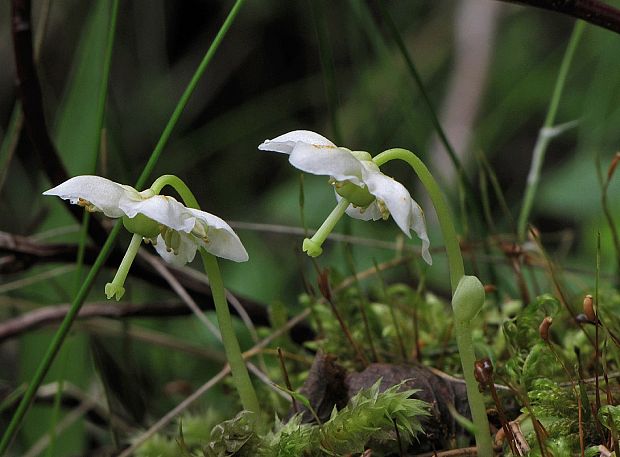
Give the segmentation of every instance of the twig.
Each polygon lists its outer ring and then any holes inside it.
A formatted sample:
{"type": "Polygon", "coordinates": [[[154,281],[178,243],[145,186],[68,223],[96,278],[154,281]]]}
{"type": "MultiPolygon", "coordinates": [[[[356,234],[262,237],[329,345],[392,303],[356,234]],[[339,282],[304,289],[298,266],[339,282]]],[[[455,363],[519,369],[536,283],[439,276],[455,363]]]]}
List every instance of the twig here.
{"type": "Polygon", "coordinates": [[[559,13],[583,20],[590,23],[620,34],[620,11],[612,6],[597,0],[566,0],[562,1],[552,0],[499,0],[505,2],[531,6],[559,13]]]}
{"type": "Polygon", "coordinates": [[[435,451],[422,454],[416,454],[410,457],[475,457],[478,455],[476,447],[470,447],[466,448],[463,448],[437,452],[435,451]]]}
{"type": "MultiPolygon", "coordinates": [[[[77,246],[70,244],[50,244],[38,242],[31,238],[0,231],[0,253],[8,255],[4,261],[0,260],[0,274],[14,273],[25,270],[35,264],[56,262],[74,262],[77,252],[77,246]]],[[[201,305],[201,309],[213,309],[213,303],[208,282],[203,274],[199,274],[190,268],[182,268],[168,267],[174,277],[191,295],[201,305]]],[[[267,310],[262,304],[248,298],[236,296],[236,301],[240,302],[242,306],[255,326],[268,326],[270,322],[267,310]]],[[[151,266],[147,267],[145,259],[137,258],[129,274],[159,287],[162,286],[161,277],[151,266]]],[[[313,333],[307,323],[300,323],[292,333],[292,337],[295,342],[302,342],[312,338],[313,333]]],[[[84,260],[85,264],[92,264],[95,260],[99,250],[91,246],[86,248],[84,260]]],[[[114,267],[119,264],[108,258],[107,265],[114,267]]],[[[235,305],[233,312],[237,309],[235,305]]]]}
{"type": "MultiPolygon", "coordinates": [[[[182,303],[177,301],[139,304],[133,303],[120,303],[103,302],[84,305],[78,314],[80,320],[104,317],[116,319],[134,317],[156,317],[183,316],[189,314],[190,310],[182,303]]],[[[60,322],[64,317],[69,309],[70,305],[65,304],[54,306],[49,306],[37,309],[1,323],[0,328],[0,343],[20,335],[25,332],[34,330],[42,327],[60,322]]]]}
{"type": "Polygon", "coordinates": [[[212,334],[221,341],[221,335],[219,330],[206,316],[184,287],[179,282],[170,271],[164,263],[159,261],[159,259],[145,252],[142,248],[139,253],[139,256],[150,264],[161,276],[179,297],[188,307],[192,312],[212,334]]]}

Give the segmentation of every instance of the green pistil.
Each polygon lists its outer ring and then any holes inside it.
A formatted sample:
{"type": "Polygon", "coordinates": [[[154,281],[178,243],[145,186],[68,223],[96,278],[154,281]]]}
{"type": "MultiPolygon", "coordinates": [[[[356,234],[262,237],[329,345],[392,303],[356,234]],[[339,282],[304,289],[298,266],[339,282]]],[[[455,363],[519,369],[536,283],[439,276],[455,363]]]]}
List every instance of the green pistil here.
{"type": "Polygon", "coordinates": [[[155,239],[160,232],[160,224],[153,220],[142,214],[137,214],[133,219],[126,216],[122,218],[124,227],[132,234],[138,234],[147,239],[155,239]]]}
{"type": "Polygon", "coordinates": [[[342,197],[347,200],[356,207],[365,208],[373,202],[376,197],[370,193],[366,187],[359,186],[349,181],[334,182],[335,191],[342,197]]]}
{"type": "Polygon", "coordinates": [[[314,257],[321,255],[322,251],[322,245],[326,238],[330,234],[337,223],[344,214],[350,203],[349,201],[343,198],[338,204],[316,232],[312,238],[306,238],[303,242],[302,248],[309,256],[314,257]]]}
{"type": "Polygon", "coordinates": [[[118,302],[124,294],[125,290],[123,286],[130,268],[139,250],[142,240],[142,235],[134,234],[127,250],[112,282],[105,285],[105,293],[108,299],[115,297],[118,302]]]}

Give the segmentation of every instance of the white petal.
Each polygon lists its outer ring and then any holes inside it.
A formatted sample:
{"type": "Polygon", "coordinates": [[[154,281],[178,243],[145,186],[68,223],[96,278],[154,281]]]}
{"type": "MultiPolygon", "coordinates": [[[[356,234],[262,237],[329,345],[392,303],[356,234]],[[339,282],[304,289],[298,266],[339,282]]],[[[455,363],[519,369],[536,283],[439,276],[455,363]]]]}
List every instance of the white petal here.
{"type": "Polygon", "coordinates": [[[360,161],[352,155],[348,149],[329,146],[317,146],[304,143],[298,143],[294,148],[289,158],[289,162],[298,169],[313,174],[330,176],[339,181],[343,181],[347,180],[357,185],[362,185],[362,166],[360,161]]]}
{"type": "Polygon", "coordinates": [[[117,218],[123,216],[124,212],[120,208],[121,204],[129,204],[142,199],[138,191],[131,187],[117,183],[102,177],[85,175],[74,177],[59,185],[42,193],[45,195],[54,195],[66,200],[67,199],[74,204],[78,203],[79,199],[83,199],[94,205],[97,210],[102,211],[107,217],[117,218]]]}
{"type": "Polygon", "coordinates": [[[202,211],[194,209],[188,209],[197,219],[207,225],[207,234],[208,242],[199,241],[200,245],[204,247],[206,251],[216,256],[238,262],[244,262],[248,260],[249,256],[238,236],[228,224],[220,218],[212,214],[202,211]]]}
{"type": "MultiPolygon", "coordinates": [[[[364,208],[354,207],[353,205],[349,205],[346,210],[346,214],[356,219],[367,221],[372,220],[374,221],[382,219],[382,215],[375,199],[368,207],[364,208]]],[[[336,194],[338,202],[343,198],[340,195],[336,194]]]]}
{"type": "Polygon", "coordinates": [[[197,242],[193,236],[185,233],[180,233],[180,244],[177,255],[171,251],[169,252],[161,235],[158,235],[156,243],[154,246],[159,255],[167,262],[173,265],[180,267],[190,262],[194,259],[197,249],[197,242]]]}
{"type": "Polygon", "coordinates": [[[422,256],[428,265],[432,265],[432,258],[429,250],[430,246],[430,241],[426,229],[426,225],[423,211],[421,207],[412,199],[412,211],[413,219],[411,227],[416,233],[422,242],[422,246],[421,251],[422,256]]]}
{"type": "Polygon", "coordinates": [[[364,181],[368,187],[369,192],[374,195],[379,199],[383,200],[394,220],[401,230],[410,238],[410,230],[413,229],[422,241],[422,255],[424,259],[428,264],[432,264],[432,260],[429,252],[429,240],[426,230],[426,226],[422,209],[411,197],[407,189],[401,184],[392,178],[387,176],[382,173],[365,168],[364,175],[364,181]]]}
{"type": "Polygon", "coordinates": [[[196,221],[195,217],[189,209],[172,197],[163,195],[156,195],[139,201],[125,202],[121,203],[120,208],[130,218],[134,217],[138,214],[142,214],[165,226],[177,231],[187,233],[191,232],[194,227],[196,221]]]}
{"type": "Polygon", "coordinates": [[[304,130],[297,130],[279,136],[271,140],[264,141],[258,148],[260,150],[272,151],[290,154],[297,143],[303,143],[320,146],[327,146],[336,147],[331,141],[315,132],[304,130]]]}

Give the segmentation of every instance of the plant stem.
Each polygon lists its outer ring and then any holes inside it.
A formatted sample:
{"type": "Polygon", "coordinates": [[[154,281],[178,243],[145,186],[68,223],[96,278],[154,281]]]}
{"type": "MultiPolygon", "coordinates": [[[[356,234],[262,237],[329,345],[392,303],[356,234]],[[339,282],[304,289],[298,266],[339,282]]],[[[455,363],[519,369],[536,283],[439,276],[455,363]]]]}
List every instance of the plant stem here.
{"type": "MultiPolygon", "coordinates": [[[[231,368],[232,378],[240,397],[243,408],[254,413],[258,414],[260,409],[256,393],[252,384],[233,328],[232,321],[226,297],[225,289],[216,257],[210,254],[201,248],[200,251],[205,271],[208,277],[221,336],[228,362],[231,368]]],[[[167,185],[173,187],[181,197],[186,205],[191,208],[200,209],[198,202],[188,186],[179,178],[173,175],[163,175],[152,183],[151,189],[157,194],[167,185]]]]}
{"type": "MultiPolygon", "coordinates": [[[[456,232],[449,207],[436,181],[422,161],[411,151],[400,148],[395,148],[384,151],[372,159],[379,167],[390,160],[399,159],[407,162],[417,175],[429,194],[437,215],[444,240],[448,260],[452,293],[454,296],[458,283],[464,275],[464,265],[456,232]]],[[[484,401],[474,376],[474,370],[475,354],[471,338],[471,322],[457,319],[455,313],[455,332],[465,380],[470,408],[475,429],[475,435],[479,457],[493,457],[493,451],[484,401]]]]}
{"type": "Polygon", "coordinates": [[[564,87],[569,69],[578,43],[582,34],[585,23],[582,21],[577,21],[573,29],[570,40],[563,58],[545,120],[543,126],[539,131],[536,143],[534,148],[530,170],[528,174],[526,188],[521,209],[518,220],[518,236],[520,241],[524,241],[526,237],[528,221],[539,182],[541,169],[543,164],[547,146],[552,137],[555,136],[553,127],[559,103],[564,87]]]}
{"type": "Polygon", "coordinates": [[[225,291],[220,271],[216,257],[208,253],[204,249],[200,249],[200,253],[202,257],[205,271],[208,277],[215,305],[216,313],[221,334],[226,354],[231,370],[233,381],[241,399],[241,402],[244,409],[258,414],[260,411],[258,400],[250,379],[233,327],[228,305],[225,296],[225,291]]]}
{"type": "Polygon", "coordinates": [[[174,128],[177,124],[190,98],[227,32],[234,21],[245,0],[237,0],[217,34],[208,50],[178,102],[162,134],[140,176],[135,187],[139,188],[143,187],[154,168],[161,154],[169,139],[174,128]]]}
{"type": "Polygon", "coordinates": [[[475,438],[479,457],[494,457],[493,449],[484,399],[478,388],[478,384],[474,376],[475,353],[471,337],[472,331],[471,323],[455,320],[455,330],[459,355],[464,370],[463,374],[466,386],[469,405],[472,416],[472,420],[475,426],[475,438]]]}
{"type": "Polygon", "coordinates": [[[420,159],[412,152],[408,150],[400,148],[395,148],[384,151],[373,158],[373,161],[380,166],[391,160],[398,159],[407,162],[417,175],[429,194],[438,218],[443,237],[449,265],[451,288],[453,294],[459,281],[464,275],[464,266],[458,239],[449,207],[441,190],[428,169],[420,159]]]}

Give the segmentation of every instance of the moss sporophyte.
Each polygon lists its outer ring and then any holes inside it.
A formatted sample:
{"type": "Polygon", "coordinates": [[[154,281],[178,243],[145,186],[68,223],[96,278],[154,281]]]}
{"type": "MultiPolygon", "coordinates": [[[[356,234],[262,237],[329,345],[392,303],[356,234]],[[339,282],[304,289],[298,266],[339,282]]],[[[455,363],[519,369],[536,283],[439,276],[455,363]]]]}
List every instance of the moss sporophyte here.
{"type": "Polygon", "coordinates": [[[137,254],[143,240],[152,244],[160,256],[167,262],[180,266],[192,261],[198,251],[201,255],[206,273],[209,279],[222,338],[232,374],[244,408],[255,413],[259,411],[258,402],[243,360],[238,342],[233,330],[224,287],[216,257],[242,262],[248,261],[248,255],[238,236],[225,221],[214,215],[200,210],[195,197],[182,180],[172,175],[164,175],[154,181],[151,187],[141,192],[129,186],[120,184],[99,176],[77,176],[45,192],[44,195],[54,195],[84,207],[87,211],[100,212],[111,218],[122,218],[124,227],[134,235],[113,280],[105,286],[106,297],[120,300],[125,291],[124,284],[131,265],[137,254]],[[167,185],[173,187],[183,199],[185,205],[170,196],[158,194],[167,185]]]}
{"type": "Polygon", "coordinates": [[[354,218],[365,220],[387,219],[390,214],[402,231],[409,237],[412,229],[422,241],[421,255],[430,266],[429,241],[423,212],[404,186],[380,171],[379,166],[396,159],[406,162],[418,176],[428,193],[435,209],[444,240],[450,274],[450,280],[453,297],[452,304],[455,320],[455,333],[464,374],[479,456],[491,457],[493,453],[487,416],[484,401],[474,377],[475,354],[471,338],[471,322],[484,303],[484,288],[475,276],[465,276],[463,261],[450,210],[438,184],[422,161],[411,151],[400,148],[389,149],[373,157],[366,151],[352,151],[346,148],[337,146],[325,137],[311,131],[297,130],[263,142],[258,149],[288,154],[290,163],[298,169],[313,174],[330,176],[330,182],[334,187],[338,204],[312,238],[304,240],[302,248],[309,255],[315,257],[322,253],[322,244],[345,213],[354,218]]]}

